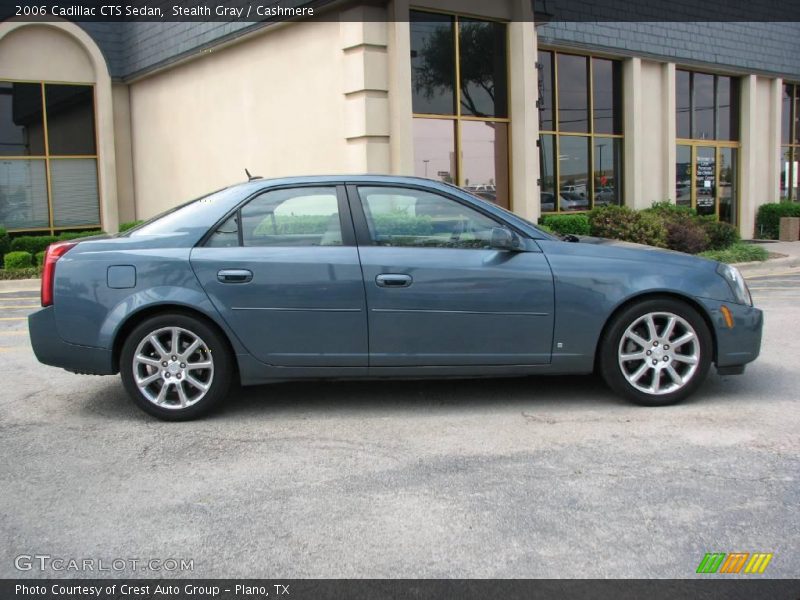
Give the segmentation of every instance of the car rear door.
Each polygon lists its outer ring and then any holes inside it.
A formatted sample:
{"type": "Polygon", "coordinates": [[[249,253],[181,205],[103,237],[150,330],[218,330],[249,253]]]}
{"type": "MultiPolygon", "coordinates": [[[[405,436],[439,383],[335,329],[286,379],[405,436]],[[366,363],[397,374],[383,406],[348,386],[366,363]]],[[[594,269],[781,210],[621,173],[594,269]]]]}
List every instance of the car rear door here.
{"type": "Polygon", "coordinates": [[[547,260],[539,249],[517,252],[492,249],[486,243],[494,227],[505,226],[500,220],[455,197],[412,186],[364,185],[348,185],[348,195],[358,240],[367,300],[371,367],[386,366],[534,365],[550,362],[554,319],[554,294],[552,274],[547,260]]]}
{"type": "Polygon", "coordinates": [[[276,366],[325,366],[366,367],[368,360],[367,322],[364,290],[355,237],[343,186],[316,184],[269,189],[253,198],[233,214],[210,235],[203,246],[193,249],[190,262],[210,299],[250,353],[260,361],[276,366]]]}

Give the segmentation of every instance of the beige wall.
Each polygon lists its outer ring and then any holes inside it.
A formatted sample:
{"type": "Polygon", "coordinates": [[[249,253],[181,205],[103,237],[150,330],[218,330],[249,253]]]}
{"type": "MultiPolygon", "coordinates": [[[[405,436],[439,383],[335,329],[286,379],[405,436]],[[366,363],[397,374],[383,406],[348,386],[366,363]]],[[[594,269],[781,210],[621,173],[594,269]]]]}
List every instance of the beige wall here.
{"type": "Polygon", "coordinates": [[[350,172],[348,143],[345,136],[344,69],[340,22],[304,22],[269,29],[261,35],[130,84],[130,96],[133,151],[133,172],[137,218],[147,217],[205,192],[243,180],[245,166],[253,173],[267,177],[302,174],[350,172]]]}
{"type": "Polygon", "coordinates": [[[663,89],[662,70],[664,66],[660,63],[643,60],[641,64],[641,100],[642,120],[640,146],[636,151],[639,156],[638,164],[640,168],[641,185],[639,197],[633,198],[629,204],[637,208],[647,208],[654,202],[670,198],[674,201],[674,192],[665,196],[665,190],[668,186],[666,181],[669,174],[665,172],[666,164],[663,157],[669,142],[665,137],[664,121],[667,114],[666,90],[663,89]]]}

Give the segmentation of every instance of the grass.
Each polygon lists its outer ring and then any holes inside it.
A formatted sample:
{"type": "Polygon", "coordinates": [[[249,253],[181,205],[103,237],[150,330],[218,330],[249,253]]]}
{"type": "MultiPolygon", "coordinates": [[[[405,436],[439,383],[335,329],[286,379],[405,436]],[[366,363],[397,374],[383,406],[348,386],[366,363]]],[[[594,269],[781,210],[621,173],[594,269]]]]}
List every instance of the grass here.
{"type": "Polygon", "coordinates": [[[30,268],[14,269],[7,270],[5,269],[0,269],[0,280],[13,280],[39,278],[41,276],[42,268],[40,267],[28,267],[30,268]]]}
{"type": "Polygon", "coordinates": [[[724,250],[708,251],[700,253],[699,256],[726,263],[736,263],[758,261],[764,261],[768,259],[769,254],[763,247],[753,244],[749,244],[740,242],[732,245],[724,250]]]}

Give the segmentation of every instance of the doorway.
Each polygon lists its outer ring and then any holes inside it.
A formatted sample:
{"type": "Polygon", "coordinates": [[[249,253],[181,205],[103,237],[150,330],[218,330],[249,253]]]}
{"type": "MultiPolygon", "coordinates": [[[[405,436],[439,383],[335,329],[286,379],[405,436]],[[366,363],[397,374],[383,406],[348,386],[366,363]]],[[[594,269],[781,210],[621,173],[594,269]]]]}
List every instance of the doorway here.
{"type": "Polygon", "coordinates": [[[695,208],[699,215],[712,216],[721,221],[729,223],[735,226],[738,222],[738,148],[729,144],[693,142],[678,144],[676,154],[676,205],[695,208]]]}

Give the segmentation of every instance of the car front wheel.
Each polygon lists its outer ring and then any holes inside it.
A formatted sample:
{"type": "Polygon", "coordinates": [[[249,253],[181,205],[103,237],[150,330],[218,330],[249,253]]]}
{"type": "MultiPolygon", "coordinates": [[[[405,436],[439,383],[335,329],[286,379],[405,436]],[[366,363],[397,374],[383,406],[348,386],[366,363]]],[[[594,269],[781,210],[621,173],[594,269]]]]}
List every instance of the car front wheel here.
{"type": "Polygon", "coordinates": [[[662,406],[681,401],[695,391],[706,377],[712,359],[713,343],[710,331],[703,318],[688,304],[669,298],[642,301],[627,308],[614,318],[602,343],[600,361],[602,374],[609,387],[636,403],[648,406],[662,406]]]}
{"type": "Polygon", "coordinates": [[[195,418],[207,412],[225,397],[230,387],[233,363],[230,351],[225,341],[217,331],[199,319],[183,314],[175,313],[155,316],[138,325],[130,334],[124,343],[120,357],[120,370],[124,386],[138,406],[152,415],[165,420],[185,420],[195,418]]]}

